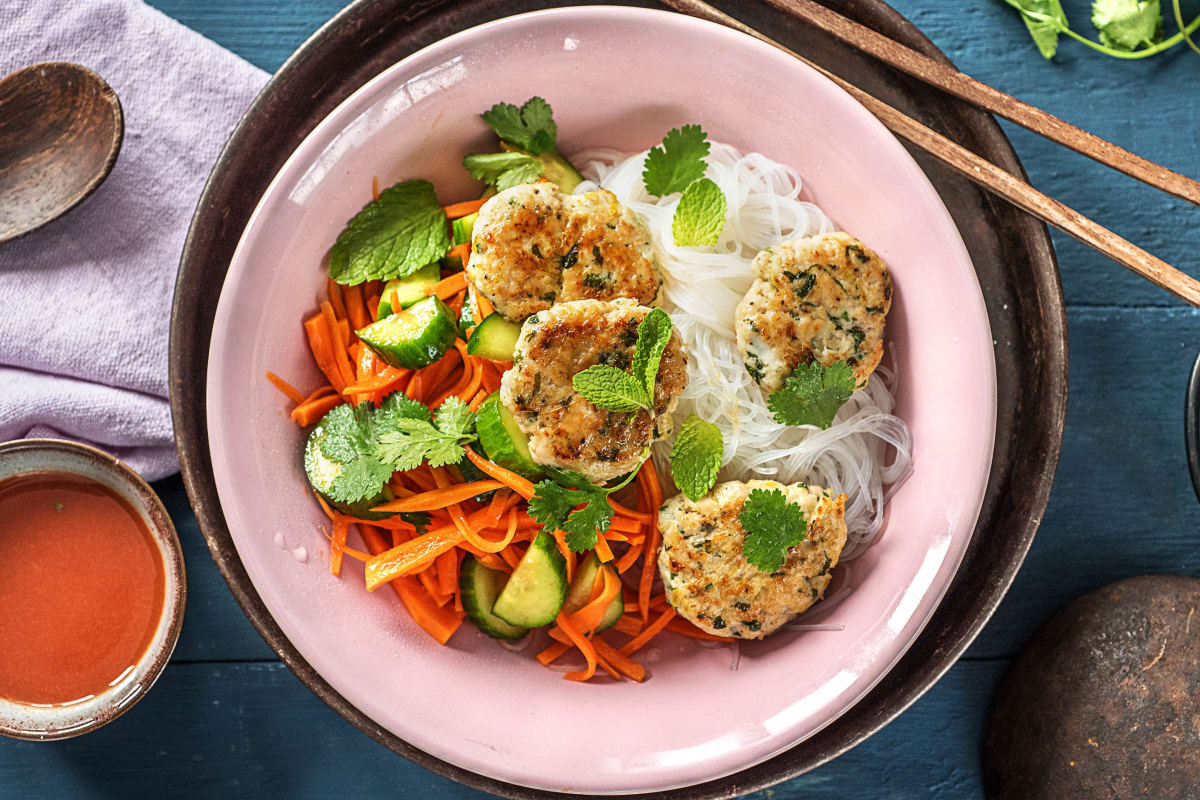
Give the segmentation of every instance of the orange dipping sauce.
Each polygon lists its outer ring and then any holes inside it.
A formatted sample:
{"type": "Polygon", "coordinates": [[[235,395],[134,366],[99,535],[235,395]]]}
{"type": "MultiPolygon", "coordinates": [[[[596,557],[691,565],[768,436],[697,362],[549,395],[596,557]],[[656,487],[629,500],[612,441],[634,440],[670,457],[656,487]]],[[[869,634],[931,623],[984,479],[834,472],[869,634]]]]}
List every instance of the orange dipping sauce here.
{"type": "Polygon", "coordinates": [[[101,693],[136,664],[151,643],[162,614],[165,591],[164,565],[160,552],[147,527],[132,507],[108,488],[85,478],[57,472],[41,472],[0,481],[0,697],[26,704],[61,704],[101,693]]]}

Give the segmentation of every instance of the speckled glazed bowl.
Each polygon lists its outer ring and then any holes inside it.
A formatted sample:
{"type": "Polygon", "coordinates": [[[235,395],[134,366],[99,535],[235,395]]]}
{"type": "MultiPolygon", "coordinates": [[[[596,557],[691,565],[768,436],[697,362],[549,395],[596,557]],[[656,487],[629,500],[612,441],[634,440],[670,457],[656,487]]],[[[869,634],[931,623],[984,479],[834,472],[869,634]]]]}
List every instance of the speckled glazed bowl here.
{"type": "Polygon", "coordinates": [[[327,116],[293,153],[263,195],[232,260],[217,311],[208,356],[207,431],[217,491],[237,552],[265,607],[305,660],[345,699],[380,726],[425,752],[480,775],[538,789],[596,793],[657,791],[712,780],[767,759],[821,730],[871,689],[914,641],[949,585],[971,537],[988,482],[996,419],[996,383],[991,330],[975,271],[951,216],[915,161],[875,119],[825,78],[768,46],[724,28],[666,12],[602,7],[557,10],[505,19],[449,37],[384,71],[327,116]],[[792,165],[804,176],[807,196],[881,254],[893,271],[897,298],[888,323],[888,351],[899,376],[898,409],[913,431],[915,473],[889,503],[884,535],[852,565],[856,590],[824,619],[845,629],[781,636],[743,647],[739,670],[732,672],[728,650],[708,650],[672,636],[663,639],[649,682],[582,686],[558,680],[528,657],[510,654],[467,626],[442,648],[417,628],[388,593],[367,594],[354,570],[335,581],[320,558],[297,561],[295,547],[324,554],[320,511],[312,501],[298,459],[304,434],[287,420],[287,403],[262,377],[267,368],[309,387],[318,381],[299,323],[323,285],[322,257],[345,223],[368,199],[373,176],[384,186],[413,176],[432,180],[445,201],[469,196],[474,189],[460,165],[462,154],[486,147],[490,135],[476,115],[499,100],[522,100],[535,93],[551,101],[565,153],[597,145],[637,151],[656,143],[670,126],[699,121],[713,137],[792,165]]]}
{"type": "Polygon", "coordinates": [[[147,650],[131,669],[120,676],[103,692],[77,702],[59,705],[31,705],[0,699],[0,735],[29,740],[52,740],[70,738],[95,730],[126,712],[150,690],[171,656],[182,625],[186,594],[186,578],[181,546],[170,518],[157,496],[139,475],[115,457],[92,447],[68,441],[52,439],[25,439],[0,443],[0,481],[27,474],[47,471],[71,474],[97,482],[112,491],[140,516],[156,545],[163,564],[164,594],[161,616],[147,650]]]}

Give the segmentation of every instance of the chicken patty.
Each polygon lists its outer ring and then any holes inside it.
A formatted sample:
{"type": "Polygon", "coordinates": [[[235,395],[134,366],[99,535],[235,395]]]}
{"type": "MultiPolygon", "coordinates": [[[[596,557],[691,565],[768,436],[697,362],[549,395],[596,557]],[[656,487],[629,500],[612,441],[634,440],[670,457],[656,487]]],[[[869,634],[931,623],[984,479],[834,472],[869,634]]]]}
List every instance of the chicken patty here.
{"type": "Polygon", "coordinates": [[[480,210],[472,234],[472,253],[466,268],[475,289],[483,294],[507,320],[518,322],[563,300],[631,298],[647,306],[657,299],[662,282],[649,229],[640,216],[617,201],[612,193],[602,189],[575,195],[562,193],[554,183],[541,182],[511,187],[489,199],[480,210]]]}
{"type": "Polygon", "coordinates": [[[770,480],[719,483],[709,494],[694,502],[681,494],[666,501],[658,512],[662,541],[657,560],[667,598],[676,611],[702,629],[718,636],[753,639],[767,636],[818,601],[831,581],[831,571],[836,565],[848,536],[844,516],[845,496],[804,484],[785,485],[770,480]],[[789,501],[801,505],[807,525],[805,540],[789,549],[783,566],[777,572],[766,573],[747,561],[742,552],[746,534],[739,520],[747,496],[755,489],[780,489],[789,501]]]}
{"type": "Polygon", "coordinates": [[[522,326],[512,368],[503,374],[500,398],[528,438],[533,461],[581,473],[594,483],[602,483],[635,469],[650,443],[670,435],[672,426],[670,417],[687,382],[686,359],[678,332],[673,330],[662,357],[655,383],[652,414],[643,409],[634,414],[602,410],[574,391],[572,380],[574,375],[595,364],[607,364],[627,372],[632,363],[640,323],[650,309],[626,299],[610,301],[585,300],[562,303],[528,317],[522,326]]]}
{"type": "Polygon", "coordinates": [[[752,263],[757,278],[737,307],[735,325],[737,345],[749,374],[768,393],[779,389],[798,365],[816,362],[828,367],[841,359],[853,370],[857,388],[863,388],[882,358],[884,322],[892,302],[892,283],[888,268],[878,256],[858,239],[840,231],[786,242],[761,251],[752,263]]]}

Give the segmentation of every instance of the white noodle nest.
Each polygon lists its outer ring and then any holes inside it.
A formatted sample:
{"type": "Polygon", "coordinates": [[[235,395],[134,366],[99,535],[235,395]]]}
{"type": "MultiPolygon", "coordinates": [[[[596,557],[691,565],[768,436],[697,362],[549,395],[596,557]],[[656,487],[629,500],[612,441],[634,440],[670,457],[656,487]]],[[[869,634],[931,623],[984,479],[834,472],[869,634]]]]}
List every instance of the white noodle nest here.
{"type": "MultiPolygon", "coordinates": [[[[802,183],[796,170],[755,153],[743,155],[729,145],[712,142],[706,175],[722,189],[728,202],[727,221],[717,245],[710,247],[677,247],[672,240],[671,224],[679,193],[655,200],[645,192],[642,175],[646,151],[632,156],[608,149],[595,149],[575,154],[574,161],[588,178],[575,192],[604,187],[647,220],[654,237],[664,275],[663,309],[669,313],[689,352],[688,383],[677,408],[676,426],[691,413],[718,425],[724,438],[725,450],[721,480],[771,479],[786,483],[808,482],[847,494],[846,519],[849,537],[842,558],[848,560],[865,551],[881,528],[885,501],[911,470],[911,434],[905,422],[891,413],[894,407],[895,372],[881,365],[866,388],[858,392],[841,408],[832,427],[823,431],[813,426],[787,427],[774,421],[761,390],[752,382],[738,354],[733,329],[736,306],[753,281],[752,259],[761,249],[787,240],[835,230],[834,224],[816,205],[799,199],[802,183]]],[[[661,474],[668,474],[669,443],[659,443],[653,453],[661,474]]]]}

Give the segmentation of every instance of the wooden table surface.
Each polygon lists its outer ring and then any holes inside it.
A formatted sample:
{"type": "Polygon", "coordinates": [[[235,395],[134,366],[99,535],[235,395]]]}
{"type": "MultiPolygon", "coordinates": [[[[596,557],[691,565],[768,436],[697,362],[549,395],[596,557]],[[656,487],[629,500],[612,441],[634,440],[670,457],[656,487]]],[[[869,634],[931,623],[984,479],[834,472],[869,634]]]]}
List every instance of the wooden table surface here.
{"type": "MultiPolygon", "coordinates": [[[[955,667],[921,700],[883,731],[828,765],[754,797],[795,798],[982,798],[979,753],[990,695],[1010,661],[1039,623],[1076,595],[1125,576],[1156,572],[1200,576],[1200,509],[1189,482],[1183,442],[1184,389],[1199,340],[1200,315],[1070,239],[1055,235],[1067,301],[1071,352],[1070,399],[1063,453],[1048,510],[1024,567],[992,621],[955,667]]],[[[157,484],[180,531],[189,570],[188,614],[174,657],[154,690],[136,709],[97,733],[62,743],[0,742],[0,797],[11,798],[255,797],[322,798],[327,796],[453,798],[485,796],[410,764],[372,742],[338,717],[282,666],[241,613],[209,557],[178,477],[157,484]]],[[[1064,40],[1057,64],[1044,63],[1015,13],[997,0],[893,0],[963,71],[1185,174],[1200,176],[1200,119],[1195,93],[1200,57],[1181,46],[1158,58],[1125,64],[1064,40]]],[[[1035,185],[1187,271],[1197,272],[1197,210],[1011,126],[1005,126],[1035,185]]],[[[274,70],[303,39],[340,8],[338,0],[152,0],[152,4],[267,70],[274,70]]],[[[1064,0],[1076,27],[1090,29],[1085,0],[1064,0]]],[[[1200,12],[1200,2],[1183,5],[1188,18],[1200,12]]]]}

